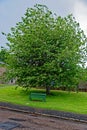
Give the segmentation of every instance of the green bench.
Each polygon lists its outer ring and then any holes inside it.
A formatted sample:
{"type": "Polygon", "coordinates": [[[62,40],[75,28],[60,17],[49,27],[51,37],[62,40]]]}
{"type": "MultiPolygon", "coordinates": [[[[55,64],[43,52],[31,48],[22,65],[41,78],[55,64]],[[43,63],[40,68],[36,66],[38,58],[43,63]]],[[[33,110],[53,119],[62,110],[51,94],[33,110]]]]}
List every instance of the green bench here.
{"type": "Polygon", "coordinates": [[[29,96],[30,100],[35,100],[42,101],[46,101],[46,94],[44,93],[35,93],[31,92],[29,96]]]}

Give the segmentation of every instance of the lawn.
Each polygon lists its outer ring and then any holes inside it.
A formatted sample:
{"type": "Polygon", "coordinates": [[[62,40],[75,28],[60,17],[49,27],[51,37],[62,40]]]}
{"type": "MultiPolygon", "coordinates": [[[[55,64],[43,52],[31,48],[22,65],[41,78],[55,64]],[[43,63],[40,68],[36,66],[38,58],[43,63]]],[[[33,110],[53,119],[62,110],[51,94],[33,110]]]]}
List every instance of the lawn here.
{"type": "MultiPolygon", "coordinates": [[[[51,91],[51,95],[47,96],[46,98],[46,102],[34,101],[30,101],[29,98],[29,91],[26,92],[26,90],[20,87],[17,88],[19,89],[15,89],[15,86],[11,86],[1,87],[1,84],[0,86],[0,101],[8,102],[16,104],[22,104],[20,105],[30,106],[38,108],[43,108],[45,109],[58,110],[72,112],[83,114],[87,114],[87,93],[85,92],[78,92],[80,93],[72,92],[69,93],[64,91],[53,90],[51,91]]],[[[31,89],[31,91],[40,92],[40,91],[44,91],[46,90],[36,89],[31,89]]]]}

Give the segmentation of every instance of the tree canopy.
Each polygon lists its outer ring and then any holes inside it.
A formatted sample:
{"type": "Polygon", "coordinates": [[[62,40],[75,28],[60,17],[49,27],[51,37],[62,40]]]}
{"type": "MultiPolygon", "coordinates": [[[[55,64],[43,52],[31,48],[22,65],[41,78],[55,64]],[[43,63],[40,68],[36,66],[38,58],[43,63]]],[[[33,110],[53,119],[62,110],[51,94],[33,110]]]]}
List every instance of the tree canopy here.
{"type": "Polygon", "coordinates": [[[46,6],[42,5],[35,5],[34,8],[29,8],[27,9],[25,14],[21,21],[16,24],[16,26],[11,28],[11,33],[7,34],[7,38],[9,42],[8,47],[9,45],[9,54],[7,60],[7,62],[9,66],[10,71],[9,71],[12,75],[12,76],[16,77],[17,81],[18,84],[24,87],[46,87],[47,92],[49,93],[49,88],[52,87],[64,86],[66,87],[78,85],[77,84],[81,76],[79,72],[79,66],[83,66],[85,62],[86,52],[87,48],[86,43],[87,39],[80,27],[73,16],[74,15],[69,15],[65,17],[58,16],[53,14],[46,6]]]}
{"type": "Polygon", "coordinates": [[[1,47],[0,54],[0,63],[4,64],[6,59],[7,51],[8,50],[3,47],[1,47]]]}

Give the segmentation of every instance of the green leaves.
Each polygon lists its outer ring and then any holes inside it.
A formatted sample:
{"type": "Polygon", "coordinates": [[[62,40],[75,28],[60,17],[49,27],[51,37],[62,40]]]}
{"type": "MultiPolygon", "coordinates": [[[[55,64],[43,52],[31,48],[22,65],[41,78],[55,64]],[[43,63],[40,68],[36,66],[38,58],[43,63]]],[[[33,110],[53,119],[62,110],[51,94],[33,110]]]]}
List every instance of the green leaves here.
{"type": "Polygon", "coordinates": [[[59,16],[57,17],[58,16],[55,17],[52,13],[46,6],[42,5],[35,5],[34,8],[29,8],[27,9],[24,17],[22,17],[22,21],[16,24],[16,27],[12,28],[11,27],[11,31],[12,32],[7,35],[8,42],[9,41],[10,49],[8,61],[8,63],[12,73],[14,73],[14,74],[17,79],[17,83],[21,85],[26,87],[33,86],[45,86],[43,87],[51,86],[51,82],[55,82],[54,87],[57,87],[58,85],[65,86],[76,85],[77,82],[75,82],[75,77],[78,77],[78,82],[79,80],[79,74],[77,70],[78,67],[81,62],[84,61],[86,54],[86,44],[85,44],[87,40],[83,32],[80,28],[78,23],[75,20],[72,15],[68,15],[67,17],[63,18],[59,16]]]}

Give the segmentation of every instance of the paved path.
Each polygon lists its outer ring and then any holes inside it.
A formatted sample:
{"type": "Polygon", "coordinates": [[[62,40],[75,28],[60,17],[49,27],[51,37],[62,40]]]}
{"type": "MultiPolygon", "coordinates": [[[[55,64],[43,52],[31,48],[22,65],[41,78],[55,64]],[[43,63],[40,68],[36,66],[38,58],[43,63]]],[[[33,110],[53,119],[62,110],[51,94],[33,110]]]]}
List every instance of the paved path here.
{"type": "Polygon", "coordinates": [[[87,124],[85,123],[80,123],[75,121],[65,120],[54,118],[50,117],[38,116],[34,114],[27,114],[19,112],[9,111],[11,110],[5,110],[4,108],[4,110],[0,108],[0,130],[87,130],[87,124]],[[3,128],[5,129],[2,129],[3,128]]]}

